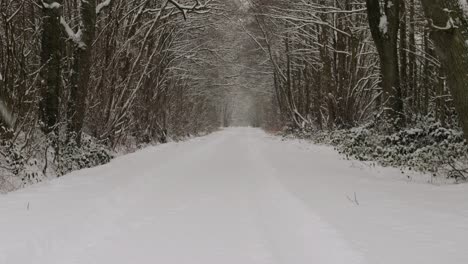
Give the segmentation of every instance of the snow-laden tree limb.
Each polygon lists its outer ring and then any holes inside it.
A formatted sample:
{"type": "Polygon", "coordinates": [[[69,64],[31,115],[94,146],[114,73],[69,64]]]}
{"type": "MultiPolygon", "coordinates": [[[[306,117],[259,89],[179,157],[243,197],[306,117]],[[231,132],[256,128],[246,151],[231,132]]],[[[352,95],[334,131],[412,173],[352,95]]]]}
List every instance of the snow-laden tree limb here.
{"type": "Polygon", "coordinates": [[[57,2],[47,3],[43,1],[41,1],[44,8],[49,9],[59,9],[61,6],[61,4],[57,2]]]}
{"type": "Polygon", "coordinates": [[[201,3],[199,0],[195,0],[195,1],[194,5],[187,5],[181,4],[175,0],[170,0],[168,1],[176,7],[176,8],[180,10],[183,15],[184,19],[188,18],[187,17],[187,13],[192,12],[202,11],[206,11],[208,8],[208,4],[212,1],[210,0],[206,1],[205,3],[201,3]]]}
{"type": "Polygon", "coordinates": [[[110,5],[111,1],[112,0],[106,0],[102,2],[96,6],[96,14],[99,15],[102,10],[110,5]]]}
{"type": "Polygon", "coordinates": [[[82,33],[81,28],[75,33],[68,24],[62,16],[60,19],[60,20],[61,25],[63,26],[65,31],[67,35],[79,48],[84,49],[86,48],[86,44],[83,42],[82,37],[82,33]]]}
{"type": "Polygon", "coordinates": [[[449,18],[445,26],[438,26],[434,24],[432,20],[429,20],[429,24],[431,28],[438,30],[450,30],[455,28],[459,28],[455,25],[455,23],[452,18],[449,18]]]}

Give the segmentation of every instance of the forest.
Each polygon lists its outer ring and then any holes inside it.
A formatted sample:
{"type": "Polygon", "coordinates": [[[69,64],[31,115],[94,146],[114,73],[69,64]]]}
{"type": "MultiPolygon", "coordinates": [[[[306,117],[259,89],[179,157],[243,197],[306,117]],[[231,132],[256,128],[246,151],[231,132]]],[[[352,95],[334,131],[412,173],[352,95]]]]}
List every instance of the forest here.
{"type": "Polygon", "coordinates": [[[0,0],[0,264],[129,264],[138,263],[189,264],[468,264],[468,218],[468,0],[0,0]]]}
{"type": "Polygon", "coordinates": [[[347,158],[377,162],[382,165],[412,169],[464,181],[468,174],[466,138],[468,133],[468,6],[467,0],[238,0],[0,0],[0,190],[9,191],[76,170],[107,163],[115,156],[149,145],[175,141],[215,131],[220,127],[249,125],[284,135],[305,138],[332,145],[347,158]]]}

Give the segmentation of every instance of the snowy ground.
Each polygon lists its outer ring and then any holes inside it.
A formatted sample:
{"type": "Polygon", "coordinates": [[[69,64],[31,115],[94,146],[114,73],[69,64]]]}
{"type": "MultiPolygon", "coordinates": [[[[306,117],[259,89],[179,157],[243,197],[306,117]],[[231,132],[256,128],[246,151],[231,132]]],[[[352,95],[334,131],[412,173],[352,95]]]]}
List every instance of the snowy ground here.
{"type": "Polygon", "coordinates": [[[330,148],[296,141],[282,141],[259,130],[246,128],[233,128],[183,143],[172,143],[148,149],[116,159],[109,164],[97,168],[79,171],[54,181],[38,185],[0,197],[0,263],[75,264],[163,263],[168,264],[248,264],[252,263],[319,264],[389,263],[394,264],[468,263],[468,185],[437,186],[396,180],[398,170],[372,169],[344,160],[330,148]]]}

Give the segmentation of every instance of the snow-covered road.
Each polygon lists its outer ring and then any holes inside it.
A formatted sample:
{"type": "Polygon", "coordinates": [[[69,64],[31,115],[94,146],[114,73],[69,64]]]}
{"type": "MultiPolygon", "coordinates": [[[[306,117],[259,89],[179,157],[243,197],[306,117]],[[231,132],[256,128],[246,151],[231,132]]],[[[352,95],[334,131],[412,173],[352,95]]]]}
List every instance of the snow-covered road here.
{"type": "Polygon", "coordinates": [[[395,264],[468,263],[468,185],[445,186],[411,183],[395,179],[400,172],[390,169],[370,168],[343,159],[330,148],[297,141],[282,141],[259,130],[248,128],[233,128],[181,143],[171,143],[151,148],[118,158],[105,166],[76,172],[56,180],[41,184],[0,197],[0,263],[29,264],[117,264],[150,263],[173,264],[256,264],[272,263],[293,264],[325,264],[384,263],[395,264]],[[357,202],[353,202],[355,192],[357,202]]]}

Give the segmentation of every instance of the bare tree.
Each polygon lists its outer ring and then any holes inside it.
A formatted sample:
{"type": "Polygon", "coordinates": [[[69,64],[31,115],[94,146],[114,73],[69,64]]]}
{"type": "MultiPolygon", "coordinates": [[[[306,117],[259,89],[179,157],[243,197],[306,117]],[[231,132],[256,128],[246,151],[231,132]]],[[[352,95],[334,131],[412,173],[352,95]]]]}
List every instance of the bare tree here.
{"type": "Polygon", "coordinates": [[[447,82],[453,96],[454,104],[459,116],[461,125],[465,134],[465,138],[468,138],[468,76],[467,72],[468,66],[468,19],[468,8],[466,1],[448,0],[435,1],[433,0],[422,0],[423,7],[431,29],[431,36],[435,45],[438,57],[446,70],[447,76],[447,82]]]}
{"type": "Polygon", "coordinates": [[[391,118],[395,119],[395,125],[400,126],[404,120],[403,117],[403,108],[402,93],[400,85],[399,72],[398,49],[398,33],[400,22],[400,8],[403,6],[400,0],[395,1],[385,0],[366,0],[369,24],[372,35],[379,55],[382,80],[382,89],[383,87],[385,105],[389,107],[391,118]]]}

